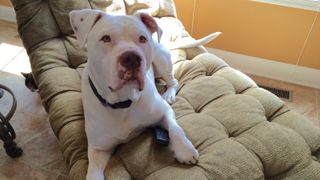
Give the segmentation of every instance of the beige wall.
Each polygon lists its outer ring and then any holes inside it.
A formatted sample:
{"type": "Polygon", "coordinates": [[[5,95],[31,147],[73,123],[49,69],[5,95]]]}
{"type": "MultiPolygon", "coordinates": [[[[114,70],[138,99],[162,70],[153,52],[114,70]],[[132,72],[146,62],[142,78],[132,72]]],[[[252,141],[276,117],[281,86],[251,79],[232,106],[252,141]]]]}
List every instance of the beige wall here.
{"type": "Polygon", "coordinates": [[[0,5],[3,6],[10,6],[11,8],[12,5],[10,0],[0,0],[0,5]]]}
{"type": "Polygon", "coordinates": [[[199,38],[215,31],[222,31],[223,35],[206,46],[267,59],[275,60],[281,62],[320,69],[320,17],[317,12],[268,4],[244,0],[175,0],[178,16],[185,25],[187,29],[194,37],[199,38]]]}

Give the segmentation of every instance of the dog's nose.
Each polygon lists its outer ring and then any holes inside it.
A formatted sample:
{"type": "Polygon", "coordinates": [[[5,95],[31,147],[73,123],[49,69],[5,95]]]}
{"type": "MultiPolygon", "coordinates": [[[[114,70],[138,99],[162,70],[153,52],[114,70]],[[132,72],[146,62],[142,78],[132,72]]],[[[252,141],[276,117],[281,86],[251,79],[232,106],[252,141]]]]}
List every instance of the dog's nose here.
{"type": "Polygon", "coordinates": [[[121,65],[127,69],[129,70],[133,70],[139,68],[141,64],[141,58],[136,52],[132,51],[127,51],[120,55],[119,60],[121,65]]]}

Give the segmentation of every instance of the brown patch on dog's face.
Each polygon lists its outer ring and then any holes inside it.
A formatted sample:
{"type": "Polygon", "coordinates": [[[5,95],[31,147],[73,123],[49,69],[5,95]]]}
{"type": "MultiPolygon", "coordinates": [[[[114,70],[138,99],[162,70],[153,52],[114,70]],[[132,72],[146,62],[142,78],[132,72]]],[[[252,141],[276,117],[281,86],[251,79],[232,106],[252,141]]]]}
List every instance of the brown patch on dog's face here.
{"type": "Polygon", "coordinates": [[[75,34],[79,44],[82,48],[86,47],[87,39],[87,37],[89,33],[92,29],[98,22],[103,16],[105,13],[101,11],[95,10],[84,9],[82,10],[74,10],[69,13],[70,21],[71,26],[75,34]]]}
{"type": "Polygon", "coordinates": [[[102,15],[103,14],[98,14],[95,19],[95,22],[94,20],[93,26],[101,19],[102,15]]]}

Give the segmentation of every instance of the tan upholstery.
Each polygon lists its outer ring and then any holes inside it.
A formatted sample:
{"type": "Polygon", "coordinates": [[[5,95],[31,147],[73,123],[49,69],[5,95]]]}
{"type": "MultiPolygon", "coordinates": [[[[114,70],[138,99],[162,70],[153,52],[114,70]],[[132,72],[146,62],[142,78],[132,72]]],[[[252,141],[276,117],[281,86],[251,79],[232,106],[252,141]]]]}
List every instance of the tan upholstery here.
{"type": "MultiPolygon", "coordinates": [[[[304,117],[288,109],[280,99],[267,91],[258,87],[251,79],[242,73],[230,67],[222,60],[214,55],[207,53],[201,48],[177,50],[174,62],[174,73],[180,84],[177,100],[173,105],[179,124],[184,128],[187,135],[200,153],[200,159],[198,164],[194,166],[183,165],[176,162],[168,148],[154,143],[152,132],[148,130],[128,143],[120,146],[111,159],[106,170],[108,179],[190,179],[194,180],[209,179],[292,179],[320,179],[320,130],[304,117]]],[[[58,139],[64,158],[69,169],[70,178],[78,180],[85,177],[88,162],[87,157],[87,144],[84,129],[84,121],[80,88],[80,76],[86,60],[85,52],[78,47],[68,20],[68,14],[71,9],[94,8],[105,9],[109,12],[122,14],[143,11],[158,17],[164,17],[174,19],[175,15],[174,5],[171,0],[95,0],[91,1],[83,0],[12,0],[17,13],[18,29],[30,59],[34,76],[39,86],[39,91],[45,107],[49,115],[52,128],[58,139]]],[[[190,38],[182,28],[178,38],[190,38]]]]}

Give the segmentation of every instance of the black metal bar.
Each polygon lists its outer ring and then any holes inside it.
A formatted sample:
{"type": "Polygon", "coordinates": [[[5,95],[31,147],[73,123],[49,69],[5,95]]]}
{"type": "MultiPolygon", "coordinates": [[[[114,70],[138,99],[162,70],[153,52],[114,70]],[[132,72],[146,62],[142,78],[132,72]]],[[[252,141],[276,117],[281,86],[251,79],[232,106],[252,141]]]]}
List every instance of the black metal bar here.
{"type": "Polygon", "coordinates": [[[7,91],[12,97],[12,106],[10,110],[6,116],[4,116],[1,112],[0,115],[0,138],[4,143],[4,147],[6,152],[10,157],[15,158],[21,156],[23,152],[23,150],[19,147],[17,145],[14,141],[14,140],[16,137],[15,131],[9,122],[13,115],[16,110],[17,104],[17,102],[13,92],[7,87],[1,84],[0,85],[0,98],[2,98],[4,94],[4,91],[7,91]]]}

